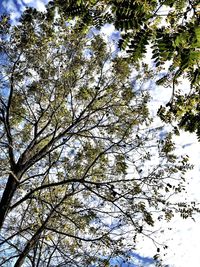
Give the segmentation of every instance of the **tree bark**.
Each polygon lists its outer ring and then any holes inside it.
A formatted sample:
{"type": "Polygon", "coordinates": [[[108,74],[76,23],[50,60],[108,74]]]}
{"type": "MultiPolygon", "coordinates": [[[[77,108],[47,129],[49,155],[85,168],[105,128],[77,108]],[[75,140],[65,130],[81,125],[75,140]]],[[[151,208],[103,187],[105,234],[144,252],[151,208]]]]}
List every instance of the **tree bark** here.
{"type": "Polygon", "coordinates": [[[0,231],[2,227],[9,209],[12,198],[16,190],[18,183],[17,178],[16,180],[17,175],[14,174],[10,174],[8,178],[8,180],[4,191],[1,199],[0,206],[0,231]]]}
{"type": "Polygon", "coordinates": [[[60,204],[62,201],[58,204],[57,204],[55,208],[53,208],[45,220],[32,237],[27,243],[24,249],[17,260],[14,266],[15,267],[21,267],[30,251],[34,248],[35,244],[37,243],[39,239],[41,234],[45,228],[45,227],[55,210],[60,204]]]}
{"type": "Polygon", "coordinates": [[[15,267],[21,267],[25,260],[27,256],[31,249],[33,249],[33,248],[39,239],[40,235],[44,229],[46,223],[42,225],[28,242],[25,247],[23,251],[20,255],[14,266],[15,267]]]}

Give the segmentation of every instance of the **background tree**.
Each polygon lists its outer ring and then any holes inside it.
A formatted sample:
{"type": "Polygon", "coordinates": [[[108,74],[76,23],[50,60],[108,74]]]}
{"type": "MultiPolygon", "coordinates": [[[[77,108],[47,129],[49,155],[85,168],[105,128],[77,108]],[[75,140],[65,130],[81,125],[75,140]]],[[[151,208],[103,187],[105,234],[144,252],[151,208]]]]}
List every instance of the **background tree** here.
{"type": "MultiPolygon", "coordinates": [[[[100,36],[91,32],[77,31],[80,22],[71,25],[61,16],[56,19],[53,13],[44,14],[30,8],[23,14],[20,24],[10,27],[8,18],[3,16],[1,20],[1,41],[0,45],[1,59],[0,77],[1,81],[0,108],[1,187],[0,220],[1,233],[0,240],[1,266],[11,265],[16,266],[87,266],[93,263],[107,265],[110,256],[126,255],[127,251],[135,248],[137,235],[150,236],[151,229],[158,215],[162,215],[165,220],[171,220],[174,211],[179,211],[183,218],[191,217],[196,205],[188,206],[182,203],[171,203],[168,197],[183,190],[184,172],[190,168],[187,157],[179,159],[173,154],[174,145],[169,134],[166,140],[156,141],[156,129],[150,129],[151,119],[148,112],[147,104],[149,96],[147,92],[133,88],[133,80],[130,76],[132,66],[128,59],[115,56],[100,36]]],[[[134,78],[139,84],[142,77],[148,79],[150,73],[146,71],[134,78]]]]}

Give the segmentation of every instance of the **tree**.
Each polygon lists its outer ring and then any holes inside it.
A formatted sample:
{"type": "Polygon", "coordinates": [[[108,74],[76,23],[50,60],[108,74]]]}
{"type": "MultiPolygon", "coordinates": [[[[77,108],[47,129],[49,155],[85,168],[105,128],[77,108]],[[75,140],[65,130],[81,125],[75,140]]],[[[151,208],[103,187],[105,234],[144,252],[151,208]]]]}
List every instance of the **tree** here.
{"type": "Polygon", "coordinates": [[[200,55],[200,8],[198,0],[152,0],[143,1],[139,0],[134,1],[130,0],[103,0],[99,1],[91,0],[64,1],[60,0],[53,0],[49,5],[52,9],[56,6],[69,18],[78,17],[82,22],[82,28],[92,25],[100,27],[106,23],[112,23],[121,34],[121,38],[119,41],[119,47],[125,50],[133,62],[138,62],[143,60],[147,47],[151,45],[152,51],[152,59],[159,74],[163,71],[163,75],[157,82],[158,85],[163,85],[172,89],[172,95],[166,107],[161,107],[159,114],[161,118],[166,122],[177,121],[177,126],[191,132],[196,132],[200,141],[200,133],[199,116],[200,118],[199,105],[200,67],[199,69],[200,55]],[[191,89],[187,94],[181,92],[176,89],[182,78],[189,80],[191,89]],[[167,68],[165,63],[169,63],[167,68]]]}
{"type": "MultiPolygon", "coordinates": [[[[111,256],[126,255],[127,251],[135,248],[137,234],[149,236],[149,230],[154,224],[158,212],[167,220],[172,219],[175,209],[184,218],[192,216],[196,204],[187,207],[181,203],[172,203],[168,200],[171,194],[180,192],[183,188],[184,173],[190,167],[187,157],[179,159],[173,153],[174,145],[170,134],[165,140],[156,140],[156,129],[150,129],[151,119],[148,112],[147,104],[149,96],[147,91],[133,89],[130,73],[132,66],[128,59],[114,56],[111,50],[101,37],[91,32],[77,31],[79,23],[71,24],[66,22],[64,18],[38,12],[29,8],[22,16],[20,24],[11,27],[7,17],[1,16],[1,41],[0,45],[1,61],[0,77],[1,81],[0,109],[1,185],[0,220],[1,234],[0,238],[1,254],[0,266],[29,266],[88,266],[93,263],[105,266],[111,256]]],[[[134,78],[138,82],[149,78],[149,72],[145,71],[134,78]]]]}

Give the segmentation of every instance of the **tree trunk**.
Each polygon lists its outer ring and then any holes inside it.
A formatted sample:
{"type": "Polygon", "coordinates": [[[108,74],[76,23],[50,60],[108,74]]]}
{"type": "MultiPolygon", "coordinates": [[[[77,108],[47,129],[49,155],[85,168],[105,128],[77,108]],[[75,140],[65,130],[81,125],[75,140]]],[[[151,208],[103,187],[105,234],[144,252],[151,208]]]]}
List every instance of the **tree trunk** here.
{"type": "Polygon", "coordinates": [[[8,178],[8,180],[4,191],[1,199],[0,206],[0,231],[2,227],[9,209],[12,198],[16,190],[18,183],[17,178],[16,180],[17,174],[16,177],[12,174],[10,174],[8,178]]]}
{"type": "Polygon", "coordinates": [[[29,252],[32,250],[39,239],[40,235],[44,228],[44,226],[43,226],[38,229],[38,230],[33,236],[30,241],[29,240],[25,247],[23,251],[20,255],[14,266],[15,267],[21,267],[25,260],[29,252]]]}
{"type": "MultiPolygon", "coordinates": [[[[21,254],[20,254],[18,259],[15,264],[14,267],[21,267],[30,251],[34,248],[35,245],[38,241],[40,237],[40,235],[45,228],[46,225],[54,212],[55,208],[51,210],[51,211],[45,220],[39,228],[32,237],[27,243],[24,249],[21,254]]],[[[56,207],[60,205],[58,203],[56,207]]]]}

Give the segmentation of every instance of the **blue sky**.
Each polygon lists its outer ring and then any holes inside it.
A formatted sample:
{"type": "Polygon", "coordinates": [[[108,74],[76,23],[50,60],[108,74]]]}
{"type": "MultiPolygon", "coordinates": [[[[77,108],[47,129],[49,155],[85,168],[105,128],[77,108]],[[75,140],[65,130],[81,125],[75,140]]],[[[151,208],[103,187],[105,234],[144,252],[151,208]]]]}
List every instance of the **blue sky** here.
{"type": "Polygon", "coordinates": [[[46,4],[50,1],[48,0],[11,0],[0,0],[0,7],[1,13],[4,12],[9,12],[11,15],[12,20],[17,20],[20,16],[21,12],[26,8],[24,7],[31,6],[36,8],[39,10],[44,11],[45,9],[45,4],[46,4]]]}
{"type": "MultiPolygon", "coordinates": [[[[163,260],[171,267],[196,267],[200,266],[199,261],[199,256],[200,244],[199,246],[200,232],[199,226],[200,220],[200,215],[195,216],[195,221],[191,220],[184,220],[184,221],[177,216],[168,224],[167,223],[157,224],[156,227],[160,227],[163,231],[158,233],[158,237],[161,242],[166,241],[169,248],[166,255],[163,260]]],[[[177,152],[180,154],[187,154],[191,157],[191,162],[195,165],[194,169],[187,174],[187,179],[188,183],[187,190],[187,194],[180,197],[179,201],[195,201],[200,202],[200,196],[199,192],[200,186],[200,171],[199,167],[200,149],[200,143],[197,142],[196,136],[181,131],[181,136],[175,138],[177,152]]],[[[49,0],[0,0],[0,9],[1,13],[6,11],[10,13],[13,21],[16,21],[26,6],[32,6],[40,10],[45,10],[44,6],[49,0]]],[[[142,240],[138,246],[138,251],[142,252],[141,255],[134,253],[132,255],[132,261],[123,265],[125,267],[137,267],[141,266],[146,267],[153,267],[152,260],[149,256],[155,254],[155,247],[153,247],[152,242],[147,242],[142,240]]],[[[157,110],[161,104],[168,102],[171,92],[169,88],[156,87],[152,89],[152,99],[150,106],[153,115],[156,115],[157,110]]],[[[115,29],[111,26],[107,25],[103,30],[106,35],[112,38],[118,38],[118,33],[112,31],[115,29]]],[[[184,80],[180,89],[185,88],[186,92],[189,85],[184,80]]],[[[155,117],[154,124],[156,126],[160,125],[159,119],[155,117]]],[[[117,259],[113,259],[113,264],[121,263],[119,258],[117,259]]],[[[164,135],[167,130],[167,128],[160,134],[164,135]]],[[[148,56],[146,60],[150,62],[148,56]]]]}

